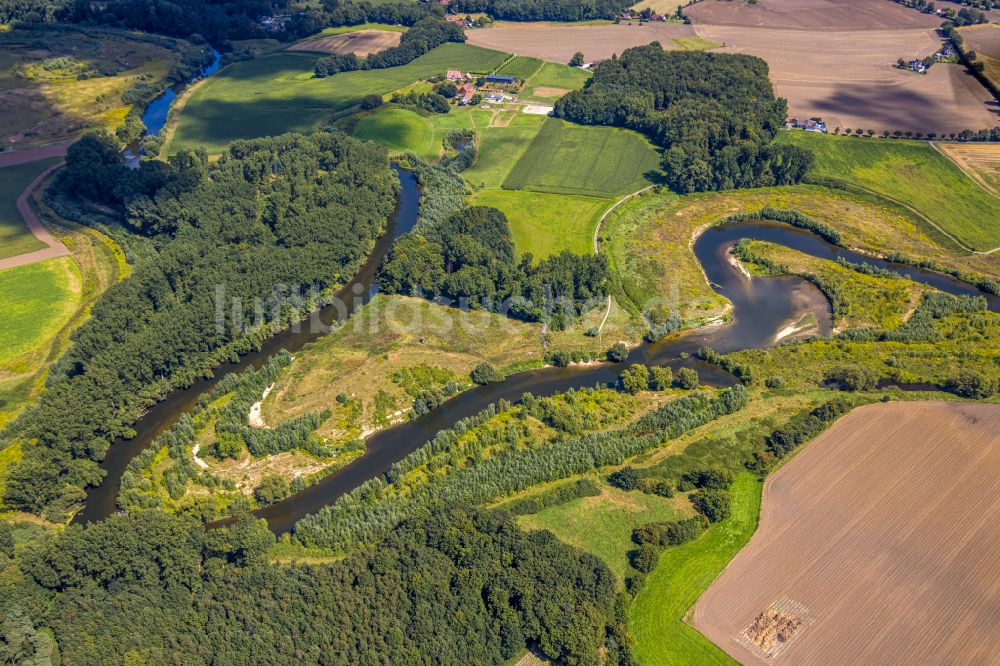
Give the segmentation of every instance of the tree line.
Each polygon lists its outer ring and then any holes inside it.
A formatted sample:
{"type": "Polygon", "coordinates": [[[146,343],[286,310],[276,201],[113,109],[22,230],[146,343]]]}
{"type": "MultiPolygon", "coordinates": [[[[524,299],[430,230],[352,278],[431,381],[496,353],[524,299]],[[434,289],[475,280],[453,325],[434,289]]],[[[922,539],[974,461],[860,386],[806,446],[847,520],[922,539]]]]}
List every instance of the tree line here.
{"type": "Polygon", "coordinates": [[[677,51],[665,52],[657,42],[627,50],[619,57],[601,62],[583,89],[569,93],[556,103],[554,115],[582,124],[621,126],[642,132],[664,149],[662,164],[668,185],[678,193],[799,183],[813,162],[812,154],[798,147],[770,143],[785,121],[788,107],[785,100],[774,96],[765,62],[754,56],[677,51]]]}
{"type": "MultiPolygon", "coordinates": [[[[421,19],[402,35],[399,45],[371,54],[365,58],[359,58],[352,53],[340,55],[336,54],[321,58],[314,64],[314,75],[321,78],[348,71],[389,68],[404,65],[446,42],[465,42],[465,35],[461,28],[454,24],[439,18],[427,17],[421,19]]],[[[439,112],[447,112],[447,105],[444,110],[439,112]]]]}
{"type": "Polygon", "coordinates": [[[339,134],[319,133],[309,137],[292,134],[232,143],[218,162],[209,167],[205,153],[182,152],[166,162],[151,161],[132,171],[122,165],[115,141],[105,135],[88,135],[71,147],[56,186],[69,194],[118,207],[127,226],[150,240],[157,254],[135,268],[130,277],[109,289],[93,307],[89,320],[72,334],[73,345],[50,372],[42,399],[11,426],[7,434],[38,443],[26,447],[24,459],[10,468],[5,490],[7,505],[35,513],[50,509],[49,516],[59,521],[82,496],[82,487],[100,482],[103,473],[97,466],[113,438],[134,436],[131,426],[143,410],[173,388],[189,385],[216,365],[258,346],[275,325],[292,321],[314,307],[324,291],[342,282],[363,261],[393,210],[399,186],[384,149],[339,134]]]}
{"type": "Polygon", "coordinates": [[[579,21],[603,19],[612,20],[632,5],[624,0],[451,0],[448,5],[449,12],[458,13],[484,13],[495,19],[515,21],[579,21]]]}
{"type": "Polygon", "coordinates": [[[433,660],[444,663],[503,664],[522,653],[529,644],[553,662],[586,664],[631,664],[623,608],[613,575],[598,558],[562,544],[550,532],[521,532],[507,512],[481,510],[461,505],[435,505],[401,523],[382,543],[331,564],[270,565],[266,554],[276,541],[263,523],[244,514],[232,526],[206,532],[195,519],[148,511],[114,517],[86,528],[74,527],[35,540],[12,559],[0,552],[0,610],[6,619],[1,632],[12,640],[12,617],[19,620],[18,629],[33,640],[19,642],[21,663],[52,650],[39,627],[52,627],[64,663],[307,664],[409,664],[433,660]]]}

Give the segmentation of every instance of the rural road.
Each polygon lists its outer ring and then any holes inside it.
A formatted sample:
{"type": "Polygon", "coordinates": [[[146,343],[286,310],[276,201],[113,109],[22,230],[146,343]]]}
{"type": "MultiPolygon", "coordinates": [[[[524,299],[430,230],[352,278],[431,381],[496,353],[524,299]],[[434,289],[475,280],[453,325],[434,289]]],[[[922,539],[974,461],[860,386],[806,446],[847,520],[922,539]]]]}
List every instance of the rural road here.
{"type": "MultiPolygon", "coordinates": [[[[52,172],[62,166],[62,162],[47,169],[33,180],[17,198],[16,206],[27,227],[38,240],[47,245],[44,249],[11,257],[0,259],[0,271],[49,259],[68,255],[69,251],[67,247],[48,232],[31,206],[29,199],[36,187],[52,172]]],[[[37,160],[65,155],[69,144],[54,145],[34,150],[8,153],[0,153],[0,168],[28,163],[37,160]]]]}

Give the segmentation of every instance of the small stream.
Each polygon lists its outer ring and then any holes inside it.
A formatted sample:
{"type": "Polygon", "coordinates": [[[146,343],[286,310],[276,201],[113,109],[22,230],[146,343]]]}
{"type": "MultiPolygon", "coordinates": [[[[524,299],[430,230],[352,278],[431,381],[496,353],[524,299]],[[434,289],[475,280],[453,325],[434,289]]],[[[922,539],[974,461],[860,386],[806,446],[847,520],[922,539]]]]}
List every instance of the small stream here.
{"type": "MultiPolygon", "coordinates": [[[[829,336],[833,325],[828,299],[813,284],[794,276],[747,278],[730,260],[729,251],[741,237],[781,244],[822,259],[842,258],[886,268],[954,295],[982,295],[974,286],[935,272],[871,258],[827,243],[812,233],[783,224],[757,221],[722,225],[707,229],[694,243],[694,251],[712,288],[732,303],[731,321],[673,335],[656,343],[643,344],[631,352],[626,363],[696,368],[703,384],[722,387],[736,383],[731,374],[693,357],[695,350],[708,345],[723,354],[747,348],[766,348],[779,342],[779,331],[812,314],[817,324],[807,333],[829,336]]],[[[366,442],[365,454],[300,492],[256,512],[276,534],[290,531],[297,520],[322,508],[364,482],[387,472],[393,464],[426,443],[438,432],[502,399],[517,401],[525,391],[540,396],[614,382],[624,365],[600,363],[562,368],[547,367],[513,375],[500,383],[472,388],[452,398],[428,414],[373,434],[366,442]]],[[[100,487],[89,489],[84,509],[73,520],[79,524],[104,519],[118,510],[116,502],[122,474],[130,461],[184,414],[227,373],[260,366],[281,349],[295,352],[322,335],[315,326],[290,327],[267,340],[260,350],[217,368],[211,378],[173,392],[154,406],[135,424],[136,438],[115,441],[101,466],[108,474],[100,487]]],[[[394,167],[402,184],[400,203],[393,219],[352,282],[340,289],[336,296],[348,305],[347,316],[374,295],[376,274],[395,237],[412,229],[417,219],[420,195],[414,174],[394,167]]],[[[346,317],[331,305],[311,315],[328,325],[346,317]]],[[[987,295],[990,310],[1000,311],[1000,298],[987,295]]]]}

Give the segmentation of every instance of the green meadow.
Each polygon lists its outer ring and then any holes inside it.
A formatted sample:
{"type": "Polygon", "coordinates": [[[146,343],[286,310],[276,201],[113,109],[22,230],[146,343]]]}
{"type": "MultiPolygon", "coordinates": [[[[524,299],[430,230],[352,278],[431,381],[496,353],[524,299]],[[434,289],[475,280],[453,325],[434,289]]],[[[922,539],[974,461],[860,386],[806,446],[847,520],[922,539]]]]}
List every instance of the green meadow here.
{"type": "Polygon", "coordinates": [[[543,66],[544,61],[540,59],[526,56],[517,56],[496,71],[497,74],[513,76],[520,79],[528,79],[543,66]]]}
{"type": "Polygon", "coordinates": [[[632,131],[610,127],[574,125],[555,118],[550,118],[545,121],[540,130],[512,169],[502,185],[503,189],[523,189],[562,194],[574,194],[601,197],[614,197],[638,190],[651,183],[647,176],[659,168],[659,156],[654,147],[642,136],[632,131]]]}
{"type": "Polygon", "coordinates": [[[354,127],[353,134],[356,138],[378,142],[395,152],[411,151],[421,156],[436,157],[440,144],[435,144],[435,131],[429,119],[407,109],[394,108],[384,110],[361,119],[354,127]]]}
{"type": "Polygon", "coordinates": [[[568,91],[580,89],[591,76],[590,72],[578,68],[556,63],[546,62],[526,81],[521,97],[525,99],[553,103],[568,91]]]}
{"type": "Polygon", "coordinates": [[[35,177],[51,166],[61,161],[61,158],[55,157],[0,169],[0,259],[10,257],[46,248],[45,244],[35,238],[27,228],[16,206],[16,199],[35,177]]]}
{"type": "Polygon", "coordinates": [[[479,192],[472,198],[475,204],[495,207],[503,211],[509,220],[516,251],[519,255],[529,252],[538,260],[566,250],[578,254],[590,254],[594,251],[592,241],[597,222],[605,210],[612,204],[614,200],[582,196],[492,189],[479,192]]]}
{"type": "Polygon", "coordinates": [[[761,498],[761,482],[754,476],[745,472],[737,476],[731,488],[733,501],[731,517],[714,525],[702,536],[684,545],[664,550],[655,569],[649,574],[629,610],[629,630],[635,639],[634,649],[638,662],[644,666],[704,664],[731,664],[733,660],[683,620],[685,614],[753,534],[757,527],[761,498]]]}
{"type": "Polygon", "coordinates": [[[74,261],[67,256],[0,271],[0,303],[3,303],[4,315],[0,320],[0,364],[4,364],[45,344],[72,318],[80,302],[82,279],[74,261]]]}
{"type": "Polygon", "coordinates": [[[890,139],[833,136],[797,131],[782,131],[776,141],[808,148],[816,155],[816,161],[809,175],[814,179],[838,181],[868,190],[914,210],[972,249],[982,251],[1000,247],[1000,199],[985,191],[949,159],[939,153],[927,142],[890,139]]]}
{"type": "Polygon", "coordinates": [[[503,53],[464,44],[447,43],[404,66],[379,70],[347,72],[324,78],[313,78],[313,67],[318,55],[285,52],[231,65],[198,87],[186,103],[168,148],[169,152],[204,146],[211,153],[220,153],[227,144],[235,139],[274,135],[292,131],[313,132],[333,114],[356,105],[363,96],[370,94],[384,95],[421,79],[440,74],[449,69],[472,71],[488,71],[502,63],[507,56],[503,53]]]}

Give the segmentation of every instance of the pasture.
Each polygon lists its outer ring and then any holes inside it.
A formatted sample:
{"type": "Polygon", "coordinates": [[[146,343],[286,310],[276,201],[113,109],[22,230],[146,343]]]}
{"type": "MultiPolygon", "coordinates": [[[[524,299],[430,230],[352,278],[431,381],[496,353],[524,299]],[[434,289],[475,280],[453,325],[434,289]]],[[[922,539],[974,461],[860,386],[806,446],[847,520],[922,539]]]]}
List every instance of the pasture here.
{"type": "Polygon", "coordinates": [[[475,163],[462,174],[469,184],[478,188],[500,188],[515,165],[531,144],[545,120],[544,116],[534,116],[519,114],[511,124],[506,126],[485,126],[477,125],[475,129],[479,132],[478,151],[475,163]]]}
{"type": "Polygon", "coordinates": [[[490,28],[474,30],[468,33],[468,42],[481,47],[512,52],[566,65],[576,52],[582,52],[587,62],[606,59],[629,48],[658,41],[666,48],[673,48],[672,38],[695,37],[695,32],[692,26],[676,23],[619,24],[595,25],[532,23],[503,23],[490,28]]]}
{"type": "Polygon", "coordinates": [[[777,140],[807,148],[815,154],[816,162],[809,175],[814,178],[836,180],[867,189],[891,200],[905,204],[972,249],[983,251],[1000,246],[1000,199],[986,191],[967,174],[925,142],[825,136],[804,132],[780,132],[777,140]]]}
{"type": "MultiPolygon", "coordinates": [[[[725,45],[716,52],[749,54],[762,58],[768,63],[776,95],[787,98],[789,116],[799,118],[822,117],[829,128],[902,131],[942,134],[970,129],[991,128],[1000,122],[999,110],[988,91],[960,65],[943,63],[934,65],[923,75],[894,67],[898,58],[925,58],[941,47],[941,38],[930,28],[844,30],[794,29],[769,24],[764,27],[717,25],[696,25],[699,36],[725,45]],[[830,62],[838,64],[831,70],[830,62]]],[[[920,13],[883,0],[872,0],[919,17],[920,13]]],[[[726,3],[736,7],[758,7],[744,3],[726,3]]],[[[691,12],[708,4],[707,0],[691,8],[691,12]]]]}
{"type": "Polygon", "coordinates": [[[28,230],[16,206],[16,199],[37,176],[51,166],[60,162],[61,158],[55,157],[0,169],[0,259],[14,256],[42,249],[47,246],[40,241],[28,230]]]}
{"type": "MultiPolygon", "coordinates": [[[[815,663],[835,654],[845,663],[872,663],[889,654],[900,663],[983,663],[994,656],[993,639],[1000,629],[994,594],[983,593],[995,587],[993,554],[1000,545],[1000,507],[995,498],[1000,489],[1000,409],[997,405],[930,402],[875,404],[854,410],[766,480],[759,530],[698,601],[691,615],[692,624],[735,659],[748,664],[782,662],[815,663]],[[784,642],[770,639],[779,625],[786,630],[784,642]]],[[[646,614],[658,612],[651,604],[642,605],[643,591],[633,608],[634,632],[640,637],[646,614]]],[[[642,658],[645,644],[639,639],[636,648],[642,658]]],[[[654,598],[658,604],[671,597],[664,594],[654,598]]],[[[651,580],[666,566],[662,560],[651,580]]]]}
{"type": "Polygon", "coordinates": [[[940,143],[933,145],[954,162],[975,180],[994,194],[1000,197],[1000,143],[940,143]]]}
{"type": "Polygon", "coordinates": [[[651,666],[701,664],[730,664],[725,654],[685,622],[684,618],[691,606],[753,535],[757,525],[760,508],[760,481],[754,476],[745,472],[737,476],[730,490],[732,497],[732,516],[714,525],[702,536],[684,545],[666,549],[661,555],[657,566],[647,577],[644,585],[629,608],[629,630],[635,639],[634,650],[639,663],[651,666]]]}
{"type": "Polygon", "coordinates": [[[0,301],[3,305],[4,315],[0,320],[0,368],[37,348],[46,346],[70,320],[80,305],[82,290],[82,278],[79,270],[71,258],[63,257],[0,271],[0,301]]]}
{"type": "Polygon", "coordinates": [[[360,57],[364,57],[399,45],[403,33],[396,31],[373,29],[345,32],[333,35],[326,35],[298,42],[289,47],[287,51],[301,51],[343,55],[352,53],[360,57]]]}
{"type": "Polygon", "coordinates": [[[511,60],[496,71],[496,74],[507,75],[520,79],[527,79],[540,69],[545,62],[537,58],[522,56],[517,56],[511,60]]]}
{"type": "Polygon", "coordinates": [[[381,110],[363,118],[355,125],[352,134],[358,139],[375,141],[398,153],[409,151],[425,156],[436,156],[440,148],[440,144],[435,144],[435,131],[429,119],[407,109],[394,108],[381,110]]]}
{"type": "Polygon", "coordinates": [[[534,100],[549,102],[554,102],[570,91],[582,88],[591,75],[588,71],[562,64],[546,62],[526,83],[521,97],[534,100]]]}
{"type": "Polygon", "coordinates": [[[655,149],[643,136],[631,131],[609,127],[576,125],[554,118],[548,118],[524,153],[511,170],[503,184],[503,189],[523,189],[562,194],[577,194],[601,197],[611,197],[635,191],[649,184],[649,179],[659,168],[659,157],[655,149]]]}
{"type": "Polygon", "coordinates": [[[473,198],[473,203],[497,208],[503,211],[509,220],[517,255],[531,252],[537,261],[565,250],[581,255],[593,253],[592,239],[597,222],[605,210],[612,204],[614,200],[580,196],[491,189],[478,192],[473,198]]]}
{"type": "Polygon", "coordinates": [[[0,143],[8,149],[23,149],[73,140],[87,128],[100,127],[112,129],[121,123],[131,106],[122,102],[122,93],[141,81],[162,85],[183,51],[195,52],[198,48],[181,40],[139,36],[127,32],[101,28],[80,28],[66,29],[24,30],[16,29],[0,33],[0,143]]]}
{"type": "Polygon", "coordinates": [[[168,147],[168,152],[203,146],[211,153],[220,153],[234,139],[274,135],[291,131],[312,132],[333,114],[356,105],[365,94],[383,95],[421,79],[441,74],[450,68],[476,72],[493,70],[507,58],[504,53],[482,49],[464,44],[446,43],[404,66],[379,70],[347,72],[320,79],[313,78],[313,68],[317,55],[285,52],[231,65],[198,87],[187,102],[168,147]]]}

